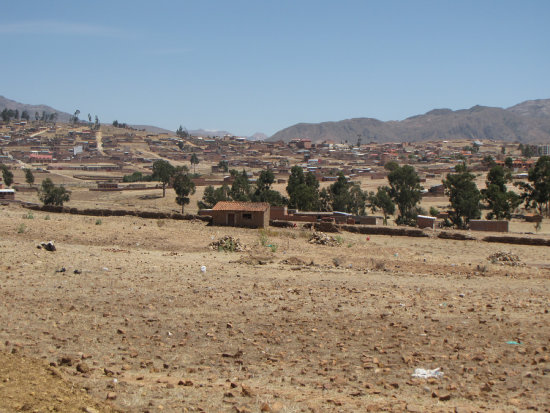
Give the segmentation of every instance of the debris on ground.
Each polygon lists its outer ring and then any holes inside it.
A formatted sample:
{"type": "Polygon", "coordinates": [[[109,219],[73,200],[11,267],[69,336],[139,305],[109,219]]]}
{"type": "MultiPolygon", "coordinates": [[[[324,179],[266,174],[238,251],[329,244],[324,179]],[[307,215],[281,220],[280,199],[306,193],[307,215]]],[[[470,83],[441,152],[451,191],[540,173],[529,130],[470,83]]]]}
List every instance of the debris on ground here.
{"type": "Polygon", "coordinates": [[[518,266],[523,265],[518,255],[508,252],[503,251],[499,251],[493,254],[492,254],[487,258],[491,263],[495,264],[499,262],[504,265],[518,266]]]}
{"type": "Polygon", "coordinates": [[[37,246],[38,249],[44,249],[51,252],[56,251],[56,248],[53,241],[50,241],[46,242],[42,242],[38,245],[37,246]]]}
{"type": "Polygon", "coordinates": [[[291,256],[293,257],[291,257],[284,259],[280,262],[281,264],[290,265],[307,265],[307,263],[303,260],[297,257],[291,256]]]}
{"type": "Polygon", "coordinates": [[[247,250],[247,247],[238,239],[236,239],[228,235],[226,235],[216,241],[214,241],[209,245],[211,249],[221,251],[242,252],[247,250]]]}
{"type": "Polygon", "coordinates": [[[426,378],[424,379],[433,378],[437,378],[442,377],[444,373],[440,371],[440,368],[432,369],[432,370],[420,368],[416,368],[414,374],[413,372],[412,377],[419,378],[426,378]]]}
{"type": "Polygon", "coordinates": [[[333,237],[326,234],[322,232],[313,232],[311,238],[310,236],[309,243],[311,244],[315,244],[331,246],[340,246],[342,243],[341,239],[337,237],[333,237]]]}

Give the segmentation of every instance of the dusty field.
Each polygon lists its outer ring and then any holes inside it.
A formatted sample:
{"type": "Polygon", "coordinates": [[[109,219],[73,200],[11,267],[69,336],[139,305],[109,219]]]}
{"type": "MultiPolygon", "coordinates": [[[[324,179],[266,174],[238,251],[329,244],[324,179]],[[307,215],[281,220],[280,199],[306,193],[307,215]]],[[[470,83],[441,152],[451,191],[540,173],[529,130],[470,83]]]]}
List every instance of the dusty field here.
{"type": "Polygon", "coordinates": [[[209,227],[200,222],[155,221],[131,217],[101,218],[39,213],[6,206],[0,208],[0,364],[39,360],[25,368],[30,377],[52,374],[44,366],[49,364],[67,380],[21,380],[13,387],[3,374],[0,384],[0,410],[61,411],[117,408],[129,411],[314,411],[421,411],[550,410],[550,355],[549,301],[550,293],[550,252],[547,247],[512,246],[479,242],[378,236],[369,237],[343,233],[340,247],[309,244],[307,230],[271,230],[263,234],[256,230],[209,227]],[[229,253],[210,250],[209,243],[229,233],[250,247],[250,251],[229,253]],[[521,257],[521,267],[492,263],[486,258],[497,251],[509,251],[521,257]],[[445,375],[435,379],[412,378],[415,368],[440,369],[445,375]],[[55,253],[36,248],[39,241],[55,241],[55,253]],[[92,396],[101,406],[85,400],[78,404],[73,397],[92,396]],[[63,385],[69,382],[73,393],[64,393],[63,385]],[[46,393],[55,395],[51,400],[37,397],[46,393]]]}

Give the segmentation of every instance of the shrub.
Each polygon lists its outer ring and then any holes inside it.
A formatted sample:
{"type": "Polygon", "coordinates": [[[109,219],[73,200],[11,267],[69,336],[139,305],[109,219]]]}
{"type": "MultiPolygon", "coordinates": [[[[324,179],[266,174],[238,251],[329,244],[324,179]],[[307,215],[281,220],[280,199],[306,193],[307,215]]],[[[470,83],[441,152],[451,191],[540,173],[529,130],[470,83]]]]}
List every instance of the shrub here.
{"type": "Polygon", "coordinates": [[[97,219],[95,222],[95,225],[101,225],[102,224],[102,220],[101,219],[97,219]]]}

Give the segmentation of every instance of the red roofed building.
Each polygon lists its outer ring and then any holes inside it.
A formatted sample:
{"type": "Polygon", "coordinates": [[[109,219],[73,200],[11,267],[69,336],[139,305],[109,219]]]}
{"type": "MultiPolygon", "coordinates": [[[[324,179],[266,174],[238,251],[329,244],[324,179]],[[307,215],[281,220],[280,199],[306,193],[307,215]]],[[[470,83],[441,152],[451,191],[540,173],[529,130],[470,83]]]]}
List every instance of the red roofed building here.
{"type": "Polygon", "coordinates": [[[270,206],[268,203],[239,202],[228,201],[219,201],[211,210],[202,212],[212,216],[212,225],[232,226],[256,228],[264,228],[269,226],[270,206]]]}
{"type": "Polygon", "coordinates": [[[51,163],[53,161],[53,157],[51,154],[47,154],[31,153],[29,157],[31,162],[51,163]]]}

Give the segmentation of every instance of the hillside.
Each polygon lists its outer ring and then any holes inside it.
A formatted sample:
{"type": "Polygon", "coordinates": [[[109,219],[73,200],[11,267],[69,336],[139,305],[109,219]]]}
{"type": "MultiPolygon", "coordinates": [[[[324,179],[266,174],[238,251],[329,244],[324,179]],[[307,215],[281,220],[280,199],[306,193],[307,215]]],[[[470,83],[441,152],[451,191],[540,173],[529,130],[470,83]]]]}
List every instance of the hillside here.
{"type": "Polygon", "coordinates": [[[380,143],[388,142],[417,141],[443,139],[490,139],[528,143],[540,143],[550,141],[550,99],[525,101],[507,109],[494,107],[478,106],[462,110],[436,109],[421,115],[413,116],[401,121],[391,121],[385,122],[370,118],[357,118],[344,120],[337,122],[326,122],[314,124],[300,123],[284,129],[274,134],[268,141],[288,141],[294,138],[308,138],[315,142],[326,140],[355,143],[360,137],[363,143],[373,141],[380,143]]]}
{"type": "Polygon", "coordinates": [[[57,121],[62,123],[69,122],[72,115],[68,113],[55,109],[49,106],[43,104],[35,105],[29,104],[25,104],[0,96],[0,111],[7,109],[18,110],[21,114],[23,111],[27,111],[31,117],[31,119],[34,119],[35,113],[42,114],[43,111],[49,114],[57,113],[57,121]]]}

